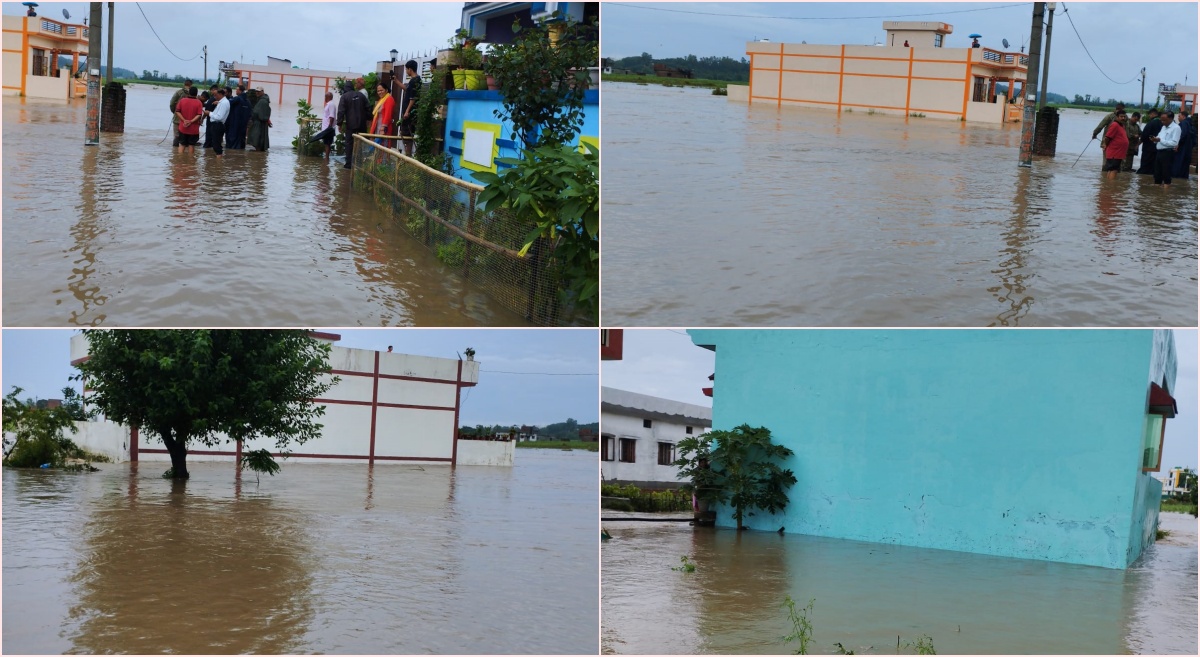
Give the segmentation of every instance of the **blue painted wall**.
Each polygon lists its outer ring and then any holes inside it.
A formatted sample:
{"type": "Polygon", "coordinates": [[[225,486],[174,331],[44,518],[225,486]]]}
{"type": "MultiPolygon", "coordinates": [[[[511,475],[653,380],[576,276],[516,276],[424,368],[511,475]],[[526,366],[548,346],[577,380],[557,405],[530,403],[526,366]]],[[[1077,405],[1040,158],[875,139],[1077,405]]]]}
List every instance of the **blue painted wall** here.
{"type": "MultiPolygon", "coordinates": [[[[518,144],[513,141],[511,123],[507,121],[501,122],[494,114],[494,110],[503,110],[503,99],[498,91],[460,91],[447,92],[448,100],[445,143],[447,150],[454,158],[455,176],[461,179],[477,183],[471,170],[459,167],[459,157],[461,153],[464,121],[472,121],[502,124],[499,157],[519,157],[518,144]]],[[[584,106],[584,121],[579,136],[598,138],[600,118],[598,90],[585,91],[584,106]]],[[[572,144],[578,145],[578,138],[572,144]]]]}
{"type": "MultiPolygon", "coordinates": [[[[694,343],[716,349],[714,429],[728,429],[743,423],[771,428],[776,440],[797,452],[787,463],[798,479],[784,514],[749,518],[751,528],[889,543],[1122,568],[1141,552],[1142,530],[1158,522],[1152,487],[1140,471],[1142,430],[1150,380],[1169,371],[1173,388],[1173,345],[1169,333],[1145,331],[690,330],[694,343]]],[[[728,509],[721,509],[718,524],[733,525],[728,509]]]]}

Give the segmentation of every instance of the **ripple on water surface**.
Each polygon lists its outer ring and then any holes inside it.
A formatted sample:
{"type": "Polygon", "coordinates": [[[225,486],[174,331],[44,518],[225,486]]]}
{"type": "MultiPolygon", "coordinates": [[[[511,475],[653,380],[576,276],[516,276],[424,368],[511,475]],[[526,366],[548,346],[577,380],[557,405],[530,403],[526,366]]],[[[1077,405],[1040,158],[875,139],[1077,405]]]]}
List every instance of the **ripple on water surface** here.
{"type": "Polygon", "coordinates": [[[272,147],[267,153],[228,150],[225,158],[180,156],[169,149],[166,108],[172,89],[128,88],[125,134],[103,134],[99,148],[82,145],[84,104],[4,97],[3,121],[3,291],[5,326],[117,325],[122,326],[285,326],[314,325],[526,326],[526,322],[456,275],[380,210],[366,193],[353,191],[346,171],[319,158],[298,158],[290,147],[296,108],[274,107],[272,147]]]}
{"type": "Polygon", "coordinates": [[[1057,158],[1037,158],[1032,170],[1017,168],[1020,125],[992,126],[937,120],[741,104],[697,90],[606,83],[603,138],[604,324],[612,326],[1102,326],[1194,326],[1197,316],[1197,261],[1196,180],[1179,181],[1169,190],[1156,189],[1145,176],[1123,175],[1115,181],[1102,180],[1095,148],[1071,167],[1101,114],[1066,110],[1061,117],[1057,158]]]}

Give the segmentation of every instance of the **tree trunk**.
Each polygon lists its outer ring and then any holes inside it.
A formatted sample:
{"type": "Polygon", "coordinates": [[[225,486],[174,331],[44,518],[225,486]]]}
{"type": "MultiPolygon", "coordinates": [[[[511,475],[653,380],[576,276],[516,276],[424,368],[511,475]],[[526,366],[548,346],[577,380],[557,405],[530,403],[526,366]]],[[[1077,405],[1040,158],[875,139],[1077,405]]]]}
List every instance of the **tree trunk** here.
{"type": "Polygon", "coordinates": [[[185,440],[178,437],[172,437],[172,432],[169,430],[160,430],[159,433],[170,455],[172,463],[172,478],[177,480],[189,478],[186,463],[186,457],[187,453],[185,440]]]}
{"type": "Polygon", "coordinates": [[[737,530],[744,530],[743,521],[743,513],[742,508],[738,507],[735,512],[735,516],[737,524],[737,530]]]}

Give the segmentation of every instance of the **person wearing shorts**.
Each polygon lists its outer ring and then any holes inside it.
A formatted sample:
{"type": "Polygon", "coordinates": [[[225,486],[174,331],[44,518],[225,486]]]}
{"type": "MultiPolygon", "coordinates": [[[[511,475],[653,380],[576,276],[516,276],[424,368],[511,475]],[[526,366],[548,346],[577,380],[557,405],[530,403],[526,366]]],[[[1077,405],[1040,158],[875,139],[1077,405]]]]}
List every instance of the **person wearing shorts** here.
{"type": "Polygon", "coordinates": [[[204,116],[204,110],[203,105],[197,96],[195,87],[190,87],[185,95],[176,104],[175,116],[179,133],[179,152],[183,153],[187,149],[194,153],[195,145],[199,142],[200,126],[200,121],[204,116]]]}
{"type": "Polygon", "coordinates": [[[1105,163],[1103,169],[1107,178],[1114,179],[1120,171],[1128,150],[1129,142],[1126,127],[1127,116],[1123,109],[1117,109],[1113,121],[1109,124],[1105,133],[1104,143],[1105,163]]]}

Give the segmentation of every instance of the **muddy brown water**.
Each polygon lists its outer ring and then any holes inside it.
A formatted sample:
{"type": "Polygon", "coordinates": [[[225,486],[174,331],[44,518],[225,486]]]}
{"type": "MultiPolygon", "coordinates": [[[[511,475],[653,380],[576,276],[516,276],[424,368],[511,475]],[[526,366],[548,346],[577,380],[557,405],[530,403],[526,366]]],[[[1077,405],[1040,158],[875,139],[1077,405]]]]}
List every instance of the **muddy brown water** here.
{"type": "Polygon", "coordinates": [[[171,89],[129,85],[124,134],[101,133],[101,146],[83,145],[85,107],[82,99],[68,103],[5,96],[3,100],[3,305],[5,326],[410,326],[527,326],[526,322],[456,275],[380,210],[367,193],[352,190],[349,172],[320,158],[300,157],[290,148],[296,129],[296,107],[273,104],[272,146],[266,153],[230,150],[225,158],[173,154],[167,134],[171,89]]]}
{"type": "Polygon", "coordinates": [[[1125,174],[1113,182],[1101,179],[1098,141],[1073,166],[1103,114],[1068,110],[1061,115],[1056,158],[1036,158],[1032,170],[1017,168],[1020,124],[991,126],[925,119],[736,103],[705,90],[615,83],[605,85],[603,129],[603,324],[615,326],[1194,326],[1197,319],[1197,205],[1195,177],[1162,191],[1148,177],[1125,174]]]}
{"type": "MultiPolygon", "coordinates": [[[[835,642],[859,654],[896,654],[897,634],[907,655],[920,635],[928,636],[939,654],[1197,654],[1197,524],[1191,515],[1163,513],[1159,524],[1173,535],[1153,545],[1127,570],[1120,570],[798,535],[692,527],[677,523],[604,522],[613,538],[602,545],[602,652],[628,654],[790,654],[796,646],[782,641],[793,629],[782,603],[788,595],[802,607],[813,599],[811,653],[836,654],[835,642]],[[674,572],[682,554],[696,563],[695,573],[674,572]]],[[[623,514],[604,510],[605,518],[623,514]]]]}
{"type": "Polygon", "coordinates": [[[3,469],[3,649],[4,653],[247,654],[329,653],[356,654],[485,653],[596,654],[598,647],[598,567],[596,453],[521,449],[513,468],[427,465],[283,464],[283,471],[256,484],[253,474],[236,481],[232,463],[191,463],[192,479],[181,486],[159,477],[167,463],[100,464],[100,473],[81,474],[3,469]]]}

